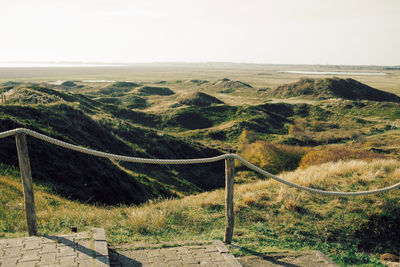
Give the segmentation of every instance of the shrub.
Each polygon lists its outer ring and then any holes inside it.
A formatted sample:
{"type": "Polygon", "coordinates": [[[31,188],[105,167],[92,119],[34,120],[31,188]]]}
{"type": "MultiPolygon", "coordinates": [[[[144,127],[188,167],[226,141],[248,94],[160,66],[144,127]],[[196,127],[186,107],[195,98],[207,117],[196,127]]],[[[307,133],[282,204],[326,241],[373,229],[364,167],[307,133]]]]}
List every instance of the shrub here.
{"type": "MultiPolygon", "coordinates": [[[[293,146],[273,144],[265,141],[258,140],[252,143],[245,143],[241,145],[240,150],[240,155],[248,161],[253,164],[267,171],[275,174],[279,173],[283,171],[293,170],[297,168],[300,161],[302,157],[306,152],[308,148],[293,146]]],[[[239,168],[242,165],[238,165],[239,168]]]]}
{"type": "Polygon", "coordinates": [[[387,156],[372,152],[348,147],[344,145],[338,145],[332,146],[325,147],[321,149],[315,150],[310,151],[303,156],[300,162],[299,167],[301,168],[305,168],[312,165],[317,165],[328,162],[332,162],[345,161],[355,159],[371,160],[379,158],[387,158],[387,156]]]}
{"type": "Polygon", "coordinates": [[[148,86],[144,86],[140,88],[139,87],[138,92],[142,95],[152,95],[169,96],[175,94],[172,90],[166,87],[156,87],[148,86]]]}
{"type": "Polygon", "coordinates": [[[71,81],[66,81],[61,84],[62,85],[68,87],[72,87],[76,86],[76,83],[75,83],[71,81]]]}

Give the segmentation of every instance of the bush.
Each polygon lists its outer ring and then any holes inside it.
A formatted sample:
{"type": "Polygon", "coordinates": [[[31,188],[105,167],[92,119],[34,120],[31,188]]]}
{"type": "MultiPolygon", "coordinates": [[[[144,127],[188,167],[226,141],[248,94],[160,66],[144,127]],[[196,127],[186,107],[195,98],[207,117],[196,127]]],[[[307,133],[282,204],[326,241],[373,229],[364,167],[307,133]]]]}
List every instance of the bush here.
{"type": "Polygon", "coordinates": [[[139,87],[138,92],[142,95],[146,95],[144,96],[153,95],[168,96],[176,94],[172,91],[172,90],[166,87],[156,87],[148,86],[144,86],[140,88],[139,87]]]}
{"type": "MultiPolygon", "coordinates": [[[[271,173],[276,174],[285,171],[293,170],[297,168],[302,157],[306,152],[309,148],[302,147],[283,145],[274,144],[264,141],[258,140],[254,142],[242,144],[240,148],[240,155],[248,161],[253,164],[271,173]]],[[[242,165],[238,165],[239,168],[242,165]]]]}
{"type": "Polygon", "coordinates": [[[60,85],[68,87],[72,87],[76,86],[76,83],[75,83],[71,81],[66,81],[64,82],[60,85]]]}
{"type": "Polygon", "coordinates": [[[344,145],[338,145],[332,146],[325,147],[321,149],[315,150],[310,151],[303,156],[300,162],[299,167],[301,168],[305,168],[312,165],[317,165],[328,162],[334,162],[351,160],[356,159],[371,160],[379,158],[387,158],[387,156],[372,152],[348,147],[344,145]]]}

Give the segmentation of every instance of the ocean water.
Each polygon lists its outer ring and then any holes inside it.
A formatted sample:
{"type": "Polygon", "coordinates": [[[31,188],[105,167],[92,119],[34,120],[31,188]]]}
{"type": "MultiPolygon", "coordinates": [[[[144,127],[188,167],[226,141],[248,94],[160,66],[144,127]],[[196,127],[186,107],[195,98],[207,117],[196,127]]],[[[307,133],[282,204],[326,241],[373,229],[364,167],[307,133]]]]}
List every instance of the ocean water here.
{"type": "Polygon", "coordinates": [[[289,71],[279,71],[277,72],[283,73],[302,74],[322,75],[343,75],[370,76],[382,76],[387,75],[386,73],[382,72],[352,72],[342,71],[344,72],[338,71],[301,71],[303,70],[298,71],[296,70],[292,71],[288,70],[289,71]]]}
{"type": "Polygon", "coordinates": [[[54,68],[60,67],[65,68],[72,67],[76,68],[83,67],[81,68],[88,67],[121,67],[126,65],[120,64],[104,64],[84,63],[34,63],[36,62],[30,63],[16,63],[0,62],[0,68],[43,68],[56,67],[54,68]]]}

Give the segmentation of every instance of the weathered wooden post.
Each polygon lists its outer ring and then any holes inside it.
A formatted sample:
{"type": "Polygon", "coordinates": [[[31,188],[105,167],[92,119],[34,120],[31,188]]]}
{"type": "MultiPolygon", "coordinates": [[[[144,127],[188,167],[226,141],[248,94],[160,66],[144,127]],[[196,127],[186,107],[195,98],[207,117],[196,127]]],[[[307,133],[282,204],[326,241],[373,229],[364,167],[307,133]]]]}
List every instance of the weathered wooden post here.
{"type": "Polygon", "coordinates": [[[225,159],[225,206],[226,220],[226,224],[224,240],[225,243],[230,244],[232,240],[234,225],[234,205],[233,201],[234,189],[234,158],[229,158],[225,159]]]}
{"type": "Polygon", "coordinates": [[[30,163],[27,144],[26,139],[26,135],[23,133],[19,133],[15,135],[16,144],[18,155],[20,172],[23,188],[24,201],[25,213],[27,222],[28,232],[29,236],[37,235],[37,227],[35,207],[32,179],[30,163]]]}

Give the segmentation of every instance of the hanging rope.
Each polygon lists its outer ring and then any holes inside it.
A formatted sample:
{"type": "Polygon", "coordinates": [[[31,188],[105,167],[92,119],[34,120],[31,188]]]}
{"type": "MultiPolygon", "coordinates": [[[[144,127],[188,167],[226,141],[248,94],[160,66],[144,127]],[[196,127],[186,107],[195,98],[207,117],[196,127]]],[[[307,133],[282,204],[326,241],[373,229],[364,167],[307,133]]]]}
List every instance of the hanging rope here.
{"type": "Polygon", "coordinates": [[[395,189],[400,188],[400,182],[388,187],[368,191],[348,192],[326,191],[303,186],[290,182],[272,174],[252,164],[236,154],[224,154],[216,157],[193,159],[155,159],[131,157],[107,153],[82,147],[58,140],[25,128],[19,128],[12,130],[0,133],[0,139],[18,134],[26,134],[49,143],[75,151],[91,155],[115,160],[138,163],[151,164],[160,164],[164,165],[173,164],[199,164],[215,162],[229,158],[233,158],[241,162],[250,169],[260,174],[273,179],[279,182],[296,188],[302,190],[323,195],[338,196],[354,196],[374,194],[386,192],[395,189]]]}

